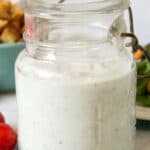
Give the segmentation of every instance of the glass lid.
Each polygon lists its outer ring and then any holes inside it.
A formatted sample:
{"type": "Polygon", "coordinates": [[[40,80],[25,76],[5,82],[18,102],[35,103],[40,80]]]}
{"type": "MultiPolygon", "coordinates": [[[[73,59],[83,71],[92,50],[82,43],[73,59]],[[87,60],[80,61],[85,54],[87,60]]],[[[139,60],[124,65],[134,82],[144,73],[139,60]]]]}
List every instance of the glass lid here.
{"type": "Polygon", "coordinates": [[[23,0],[24,4],[24,6],[27,10],[34,11],[38,11],[39,9],[45,11],[55,8],[55,10],[60,10],[66,12],[79,12],[92,11],[96,11],[100,13],[100,12],[113,11],[115,10],[122,11],[127,8],[128,8],[130,4],[130,0],[33,0],[23,0]]]}

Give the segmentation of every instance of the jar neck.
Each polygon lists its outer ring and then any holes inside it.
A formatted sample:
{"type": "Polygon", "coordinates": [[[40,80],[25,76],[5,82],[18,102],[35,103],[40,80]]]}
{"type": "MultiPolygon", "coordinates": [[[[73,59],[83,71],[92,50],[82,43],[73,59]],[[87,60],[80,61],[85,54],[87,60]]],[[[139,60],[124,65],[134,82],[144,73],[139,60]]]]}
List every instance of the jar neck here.
{"type": "MultiPolygon", "coordinates": [[[[42,57],[47,59],[47,57],[51,59],[53,54],[54,55],[66,55],[66,57],[70,56],[71,55],[76,55],[82,57],[86,55],[88,53],[93,51],[94,52],[98,49],[100,50],[103,44],[106,43],[113,46],[119,47],[119,45],[123,43],[123,41],[120,36],[120,33],[126,31],[125,23],[122,17],[117,15],[115,21],[107,18],[108,22],[105,22],[108,24],[103,25],[102,20],[106,18],[106,17],[101,18],[99,23],[96,18],[92,21],[88,22],[82,21],[79,23],[66,23],[54,24],[54,28],[53,25],[48,22],[47,27],[47,29],[43,30],[41,24],[38,28],[36,33],[35,31],[35,35],[30,35],[29,33],[25,32],[24,37],[26,44],[28,53],[33,57],[37,57],[38,58],[42,57]]],[[[43,25],[44,26],[45,22],[43,25]]]]}
{"type": "Polygon", "coordinates": [[[42,43],[35,41],[34,42],[30,40],[26,42],[26,50],[29,56],[33,57],[35,59],[47,61],[70,61],[83,61],[89,59],[94,59],[97,57],[102,60],[105,59],[110,59],[111,53],[114,55],[114,53],[116,53],[115,56],[118,52],[119,53],[124,50],[124,44],[123,39],[120,39],[119,37],[119,39],[100,41],[99,42],[99,43],[76,43],[66,44],[60,45],[62,44],[53,45],[49,43],[42,43]]]}
{"type": "MultiPolygon", "coordinates": [[[[121,32],[125,32],[126,29],[124,20],[122,19],[123,14],[123,10],[127,8],[129,4],[129,0],[96,0],[93,2],[87,2],[83,1],[83,3],[66,3],[60,4],[53,0],[52,1],[46,0],[37,0],[33,1],[29,0],[25,0],[26,4],[25,10],[26,14],[26,25],[25,40],[27,44],[27,50],[31,56],[41,58],[46,58],[47,57],[51,59],[53,55],[62,55],[66,54],[67,56],[71,54],[83,56],[87,55],[88,51],[92,51],[93,49],[97,49],[101,44],[106,43],[120,43],[117,41],[121,41],[119,36],[121,32]]],[[[70,0],[66,0],[66,2],[70,0]]]]}

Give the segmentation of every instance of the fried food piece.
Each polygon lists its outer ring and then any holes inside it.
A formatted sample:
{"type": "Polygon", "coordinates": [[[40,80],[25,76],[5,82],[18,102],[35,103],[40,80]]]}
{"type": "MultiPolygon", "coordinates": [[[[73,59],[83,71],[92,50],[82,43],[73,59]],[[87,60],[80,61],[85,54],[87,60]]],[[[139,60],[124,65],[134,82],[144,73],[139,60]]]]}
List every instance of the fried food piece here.
{"type": "Polygon", "coordinates": [[[0,19],[8,20],[11,19],[10,11],[11,7],[11,5],[10,1],[6,0],[0,0],[0,19]]]}
{"type": "Polygon", "coordinates": [[[22,35],[24,33],[25,29],[24,24],[23,25],[20,21],[16,20],[12,20],[9,24],[10,24],[10,26],[14,27],[18,32],[19,33],[22,35]]]}
{"type": "Polygon", "coordinates": [[[4,11],[10,12],[11,6],[11,2],[8,0],[0,0],[0,5],[6,10],[4,11]]]}
{"type": "Polygon", "coordinates": [[[10,0],[0,0],[0,42],[5,43],[12,43],[20,41],[22,41],[22,34],[24,30],[24,14],[20,7],[16,4],[12,4],[10,0]]]}
{"type": "Polygon", "coordinates": [[[14,27],[15,29],[19,31],[20,34],[21,32],[21,26],[19,21],[15,20],[14,20],[10,22],[10,25],[14,27]]]}
{"type": "Polygon", "coordinates": [[[25,19],[24,18],[24,14],[20,7],[16,4],[12,4],[11,11],[11,13],[12,19],[17,20],[25,19]]]}
{"type": "Polygon", "coordinates": [[[1,42],[6,43],[13,43],[17,41],[18,41],[18,40],[20,37],[20,35],[16,29],[11,26],[9,26],[5,28],[1,34],[0,38],[1,42]]]}
{"type": "Polygon", "coordinates": [[[3,5],[0,4],[0,19],[9,20],[11,19],[11,16],[9,12],[7,12],[3,6],[3,5]]]}
{"type": "Polygon", "coordinates": [[[8,22],[7,20],[0,20],[0,32],[7,26],[8,22]]]}

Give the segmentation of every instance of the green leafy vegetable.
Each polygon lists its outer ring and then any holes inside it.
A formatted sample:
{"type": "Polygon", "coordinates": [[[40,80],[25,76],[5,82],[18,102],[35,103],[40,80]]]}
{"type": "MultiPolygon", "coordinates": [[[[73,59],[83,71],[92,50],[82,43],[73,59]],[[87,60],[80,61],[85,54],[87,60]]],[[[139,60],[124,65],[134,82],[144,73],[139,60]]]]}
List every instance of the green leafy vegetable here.
{"type": "Polygon", "coordinates": [[[137,63],[137,71],[139,75],[145,75],[150,73],[150,65],[149,61],[145,59],[145,60],[140,63],[137,63]]]}
{"type": "Polygon", "coordinates": [[[137,105],[144,106],[150,106],[150,95],[144,95],[146,96],[142,95],[144,96],[137,96],[137,105]]]}
{"type": "Polygon", "coordinates": [[[141,96],[139,95],[145,95],[147,93],[146,88],[147,90],[147,82],[150,80],[148,79],[141,79],[143,80],[139,80],[137,83],[137,95],[141,96]]]}
{"type": "MultiPolygon", "coordinates": [[[[137,97],[136,101],[137,105],[146,106],[150,107],[150,94],[148,90],[147,89],[148,83],[150,80],[150,78],[147,78],[143,79],[139,79],[137,82],[137,97]]],[[[148,60],[146,59],[143,60],[143,61],[139,63],[138,61],[137,64],[137,71],[138,75],[149,75],[150,73],[150,64],[148,60]]],[[[146,46],[146,49],[149,54],[150,54],[150,44],[146,46]]]]}

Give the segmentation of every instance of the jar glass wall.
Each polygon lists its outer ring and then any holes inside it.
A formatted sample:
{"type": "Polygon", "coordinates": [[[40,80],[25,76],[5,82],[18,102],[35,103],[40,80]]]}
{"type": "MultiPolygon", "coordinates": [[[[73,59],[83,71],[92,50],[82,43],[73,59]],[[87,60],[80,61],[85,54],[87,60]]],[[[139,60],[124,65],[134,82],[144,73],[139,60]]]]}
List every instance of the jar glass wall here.
{"type": "Polygon", "coordinates": [[[131,52],[124,46],[124,39],[120,38],[120,33],[126,31],[126,24],[124,18],[124,11],[128,6],[128,1],[119,0],[114,3],[109,0],[92,2],[78,1],[77,2],[66,0],[63,4],[39,0],[33,2],[26,0],[26,5],[25,9],[26,13],[26,31],[24,35],[26,42],[26,49],[21,52],[16,62],[16,78],[19,119],[19,146],[20,150],[30,150],[34,149],[39,150],[49,149],[62,150],[115,150],[134,150],[135,116],[135,111],[134,107],[136,79],[135,66],[131,52]]]}

